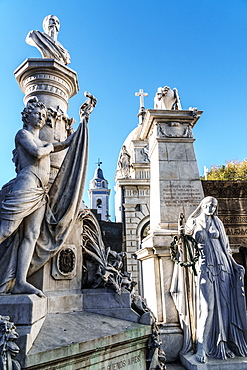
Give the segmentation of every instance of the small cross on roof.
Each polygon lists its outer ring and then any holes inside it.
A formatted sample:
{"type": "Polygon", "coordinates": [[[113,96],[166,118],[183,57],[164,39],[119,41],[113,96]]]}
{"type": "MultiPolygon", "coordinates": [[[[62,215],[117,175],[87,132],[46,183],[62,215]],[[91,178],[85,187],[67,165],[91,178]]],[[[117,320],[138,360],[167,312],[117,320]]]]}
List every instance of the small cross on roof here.
{"type": "Polygon", "coordinates": [[[143,89],[139,89],[139,92],[137,92],[136,91],[135,96],[139,96],[140,98],[140,109],[143,108],[144,108],[144,97],[148,96],[148,93],[144,93],[144,90],[143,89]]]}

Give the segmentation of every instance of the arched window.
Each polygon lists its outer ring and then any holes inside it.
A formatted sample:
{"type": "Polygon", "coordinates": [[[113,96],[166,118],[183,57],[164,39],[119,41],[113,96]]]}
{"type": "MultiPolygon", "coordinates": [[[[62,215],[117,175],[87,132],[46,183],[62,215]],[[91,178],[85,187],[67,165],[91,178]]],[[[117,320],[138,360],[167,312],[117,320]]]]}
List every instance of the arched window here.
{"type": "Polygon", "coordinates": [[[98,208],[102,208],[102,200],[101,199],[97,199],[96,204],[97,209],[98,208]]]}
{"type": "Polygon", "coordinates": [[[142,228],[140,236],[141,237],[141,241],[148,235],[150,228],[150,223],[148,220],[147,224],[146,222],[142,228]]]}

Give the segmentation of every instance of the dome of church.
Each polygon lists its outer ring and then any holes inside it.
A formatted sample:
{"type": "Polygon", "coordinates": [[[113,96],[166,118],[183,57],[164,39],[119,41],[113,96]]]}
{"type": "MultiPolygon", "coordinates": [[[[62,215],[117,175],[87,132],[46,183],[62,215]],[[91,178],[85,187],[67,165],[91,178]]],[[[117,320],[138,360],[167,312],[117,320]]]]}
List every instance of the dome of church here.
{"type": "Polygon", "coordinates": [[[97,189],[102,188],[107,189],[108,187],[108,182],[104,177],[102,169],[100,168],[100,164],[98,164],[98,166],[95,171],[94,173],[94,177],[93,178],[90,182],[90,189],[94,189],[97,188],[97,189]]]}
{"type": "Polygon", "coordinates": [[[99,166],[95,171],[94,175],[94,179],[99,179],[104,180],[103,172],[101,168],[99,166]]]}

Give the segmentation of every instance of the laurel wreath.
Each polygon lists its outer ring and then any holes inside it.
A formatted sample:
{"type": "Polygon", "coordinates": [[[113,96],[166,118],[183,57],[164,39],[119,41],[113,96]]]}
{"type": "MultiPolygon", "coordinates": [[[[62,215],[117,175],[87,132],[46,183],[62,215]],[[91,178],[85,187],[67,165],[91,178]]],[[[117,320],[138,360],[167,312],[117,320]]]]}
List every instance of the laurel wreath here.
{"type": "MultiPolygon", "coordinates": [[[[179,260],[178,255],[178,245],[180,240],[180,236],[175,235],[171,243],[170,247],[171,259],[176,263],[183,267],[194,267],[196,262],[199,260],[200,254],[200,250],[196,241],[191,235],[186,235],[182,236],[184,239],[185,248],[187,248],[190,261],[182,262],[179,260]]],[[[193,268],[193,269],[195,273],[195,269],[193,268]]]]}

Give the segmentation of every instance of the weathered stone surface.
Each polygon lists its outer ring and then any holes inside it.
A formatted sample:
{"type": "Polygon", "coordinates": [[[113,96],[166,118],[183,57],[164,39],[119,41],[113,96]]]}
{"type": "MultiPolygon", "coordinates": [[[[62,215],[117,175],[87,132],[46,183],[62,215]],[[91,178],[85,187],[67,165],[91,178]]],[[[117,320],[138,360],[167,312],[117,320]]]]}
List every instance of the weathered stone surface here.
{"type": "Polygon", "coordinates": [[[138,322],[140,317],[135,311],[131,309],[131,301],[130,292],[123,292],[119,295],[111,290],[106,288],[104,289],[83,289],[83,308],[85,311],[97,313],[99,314],[131,321],[138,322]]]}
{"type": "Polygon", "coordinates": [[[60,369],[66,369],[74,370],[78,369],[93,370],[102,370],[108,366],[123,368],[127,370],[136,370],[145,369],[145,350],[147,339],[151,332],[151,327],[146,325],[142,325],[126,321],[86,312],[73,313],[47,316],[44,324],[32,348],[27,355],[25,360],[22,364],[23,368],[28,369],[46,370],[51,369],[52,365],[60,369]]]}
{"type": "Polygon", "coordinates": [[[12,321],[17,325],[29,325],[34,323],[46,316],[47,312],[47,298],[41,298],[34,294],[28,295],[22,294],[14,295],[0,295],[0,314],[6,316],[10,316],[12,321]]]}

